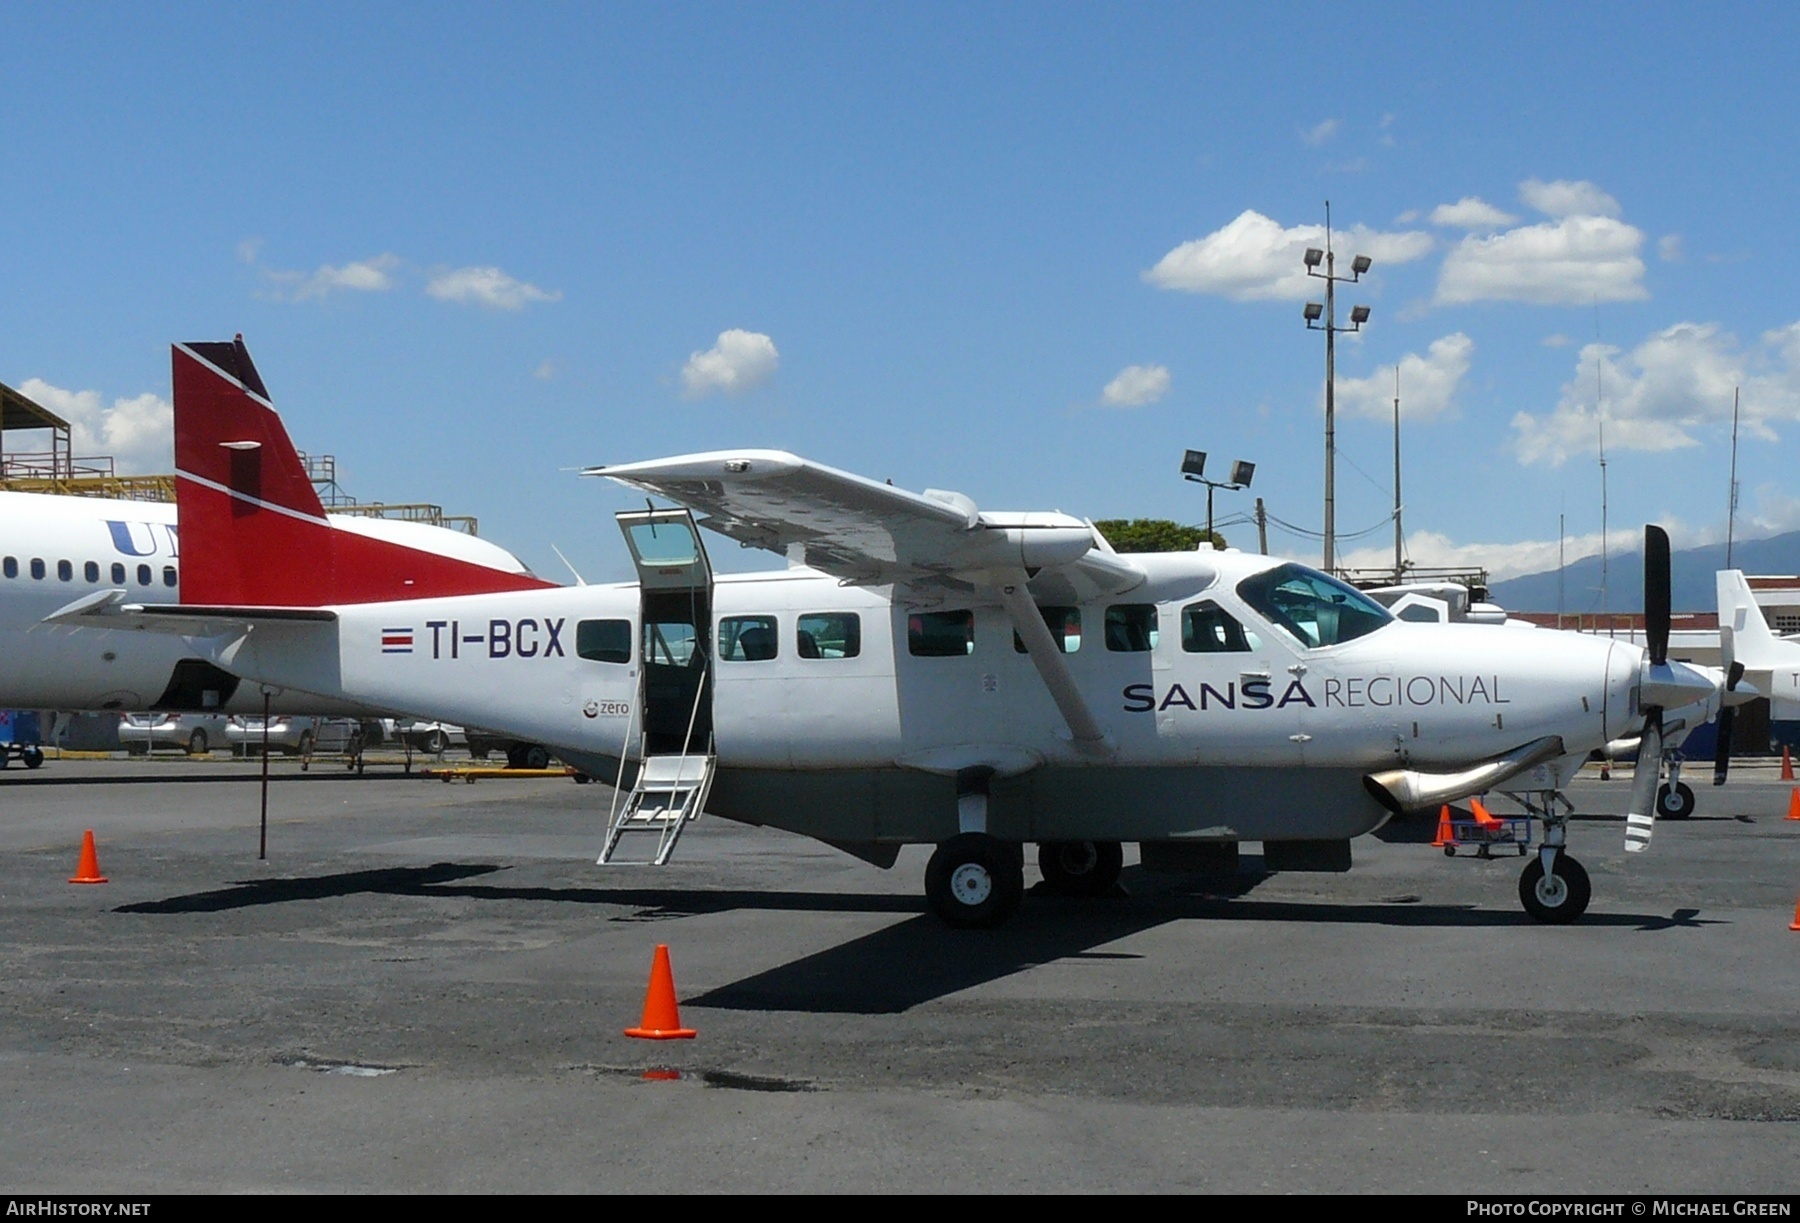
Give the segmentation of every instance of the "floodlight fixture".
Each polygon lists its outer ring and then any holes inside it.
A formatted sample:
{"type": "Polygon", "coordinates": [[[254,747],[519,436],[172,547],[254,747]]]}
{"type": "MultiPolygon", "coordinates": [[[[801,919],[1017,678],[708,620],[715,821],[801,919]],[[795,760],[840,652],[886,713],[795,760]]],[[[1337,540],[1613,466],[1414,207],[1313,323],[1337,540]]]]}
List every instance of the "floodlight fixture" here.
{"type": "Polygon", "coordinates": [[[1185,451],[1180,471],[1186,476],[1197,477],[1203,476],[1207,453],[1190,449],[1185,451]]]}
{"type": "Polygon", "coordinates": [[[1352,267],[1353,275],[1360,277],[1368,272],[1372,265],[1372,261],[1368,256],[1360,255],[1353,258],[1352,267]]]}
{"type": "Polygon", "coordinates": [[[1322,304],[1317,302],[1307,302],[1304,308],[1304,320],[1309,324],[1317,323],[1323,315],[1324,308],[1322,304]]]}
{"type": "Polygon", "coordinates": [[[1255,469],[1255,463],[1238,460],[1233,463],[1231,475],[1231,485],[1235,488],[1246,488],[1251,484],[1255,469]]]}
{"type": "Polygon", "coordinates": [[[1309,269],[1317,268],[1323,259],[1325,252],[1318,248],[1306,248],[1303,258],[1305,266],[1309,269]]]}
{"type": "Polygon", "coordinates": [[[1370,315],[1370,308],[1365,305],[1357,305],[1352,308],[1350,319],[1353,326],[1359,327],[1367,321],[1370,315]]]}

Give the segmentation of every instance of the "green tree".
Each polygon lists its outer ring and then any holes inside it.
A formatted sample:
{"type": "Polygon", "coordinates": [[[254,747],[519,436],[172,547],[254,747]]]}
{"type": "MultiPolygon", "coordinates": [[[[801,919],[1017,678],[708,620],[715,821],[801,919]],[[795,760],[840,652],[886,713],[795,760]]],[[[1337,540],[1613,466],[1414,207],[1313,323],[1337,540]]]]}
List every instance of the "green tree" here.
{"type": "MultiPolygon", "coordinates": [[[[1179,524],[1170,520],[1148,519],[1095,520],[1095,525],[1117,552],[1124,553],[1178,552],[1193,550],[1209,536],[1205,528],[1179,524]]],[[[1224,537],[1215,531],[1211,537],[1215,547],[1221,549],[1227,546],[1224,537]]]]}

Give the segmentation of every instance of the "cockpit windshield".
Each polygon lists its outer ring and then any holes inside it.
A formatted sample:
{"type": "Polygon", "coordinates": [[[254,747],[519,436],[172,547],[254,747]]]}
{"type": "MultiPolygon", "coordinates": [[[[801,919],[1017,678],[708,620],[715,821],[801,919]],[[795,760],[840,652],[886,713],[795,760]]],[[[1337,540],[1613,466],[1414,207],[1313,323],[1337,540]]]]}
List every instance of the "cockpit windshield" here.
{"type": "Polygon", "coordinates": [[[1248,578],[1237,585],[1237,592],[1247,605],[1309,648],[1341,644],[1376,631],[1392,621],[1391,612],[1353,588],[1322,573],[1291,562],[1248,578]]]}

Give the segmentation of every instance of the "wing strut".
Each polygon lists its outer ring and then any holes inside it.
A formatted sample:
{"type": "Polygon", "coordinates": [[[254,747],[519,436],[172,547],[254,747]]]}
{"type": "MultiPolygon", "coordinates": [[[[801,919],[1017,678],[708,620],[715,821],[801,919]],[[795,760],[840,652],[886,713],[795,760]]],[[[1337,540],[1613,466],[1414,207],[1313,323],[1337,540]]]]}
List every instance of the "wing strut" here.
{"type": "Polygon", "coordinates": [[[1069,729],[1075,746],[1084,752],[1099,755],[1109,754],[1113,746],[1074,682],[1057,643],[1050,633],[1038,608],[1026,588],[1027,577],[1021,572],[1017,581],[1000,585],[998,594],[1031,659],[1069,729]]]}

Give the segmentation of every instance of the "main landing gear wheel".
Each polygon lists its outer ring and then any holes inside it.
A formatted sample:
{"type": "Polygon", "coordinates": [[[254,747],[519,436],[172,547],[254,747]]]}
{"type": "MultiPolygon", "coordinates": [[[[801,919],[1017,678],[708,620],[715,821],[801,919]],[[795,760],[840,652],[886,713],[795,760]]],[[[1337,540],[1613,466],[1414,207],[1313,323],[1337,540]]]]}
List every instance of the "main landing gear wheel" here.
{"type": "Polygon", "coordinates": [[[1535,857],[1522,873],[1519,884],[1519,894],[1523,907],[1530,916],[1541,922],[1552,924],[1566,924],[1574,921],[1585,912],[1591,897],[1591,885],[1585,869],[1572,857],[1559,849],[1555,854],[1552,872],[1546,876],[1541,857],[1535,857]]]}
{"type": "Polygon", "coordinates": [[[1123,856],[1121,844],[1117,842],[1068,841],[1039,843],[1038,864],[1047,888],[1056,895],[1089,898],[1105,895],[1115,886],[1122,870],[1123,856]]]}
{"type": "Polygon", "coordinates": [[[1684,783],[1678,783],[1672,788],[1667,785],[1660,787],[1656,797],[1656,812],[1659,818],[1676,820],[1687,819],[1695,809],[1695,798],[1692,790],[1684,783]]]}
{"type": "Polygon", "coordinates": [[[991,927],[1002,923],[1016,911],[1023,897],[1022,856],[1018,847],[980,833],[964,833],[941,843],[926,867],[926,895],[931,908],[946,924],[961,928],[991,927]]]}

